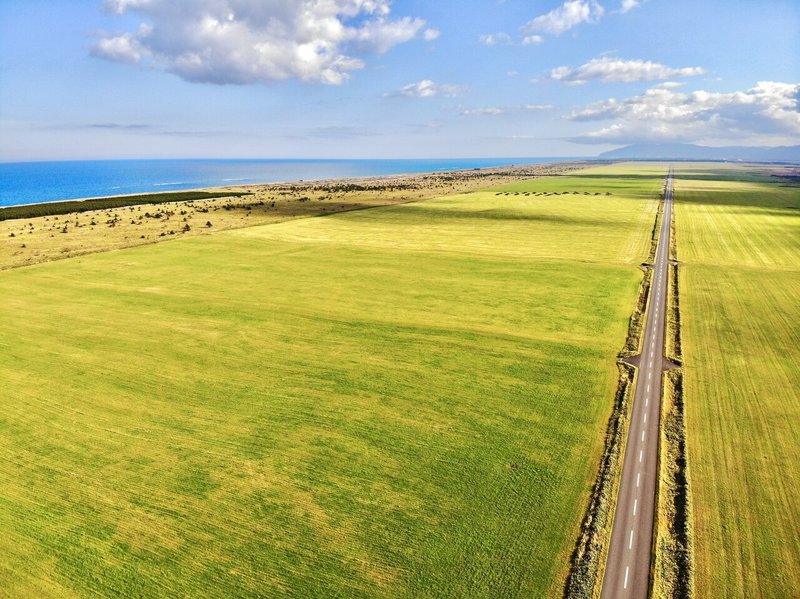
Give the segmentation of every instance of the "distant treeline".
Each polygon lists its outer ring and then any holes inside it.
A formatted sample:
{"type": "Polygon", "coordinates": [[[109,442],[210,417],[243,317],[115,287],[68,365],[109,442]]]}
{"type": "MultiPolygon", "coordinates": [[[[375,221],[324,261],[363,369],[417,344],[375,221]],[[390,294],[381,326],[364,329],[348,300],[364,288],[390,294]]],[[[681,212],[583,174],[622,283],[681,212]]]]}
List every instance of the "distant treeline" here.
{"type": "Polygon", "coordinates": [[[171,192],[155,194],[146,194],[79,200],[73,200],[43,203],[0,208],[0,221],[14,219],[30,218],[107,209],[144,204],[155,204],[173,202],[188,201],[248,195],[249,193],[188,191],[184,192],[171,192]]]}

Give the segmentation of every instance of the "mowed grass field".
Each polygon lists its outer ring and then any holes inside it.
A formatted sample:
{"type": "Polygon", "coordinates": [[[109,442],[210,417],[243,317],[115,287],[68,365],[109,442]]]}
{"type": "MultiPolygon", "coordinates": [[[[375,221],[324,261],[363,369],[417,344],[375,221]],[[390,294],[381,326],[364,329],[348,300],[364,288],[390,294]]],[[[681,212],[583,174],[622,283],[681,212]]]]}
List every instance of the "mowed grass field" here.
{"type": "Polygon", "coordinates": [[[0,532],[0,595],[48,597],[472,597],[559,596],[598,463],[616,384],[615,355],[622,345],[635,299],[666,166],[620,166],[515,184],[507,196],[490,191],[225,232],[0,272],[0,532]],[[570,190],[580,194],[535,196],[530,193],[570,190]]]}
{"type": "Polygon", "coordinates": [[[677,253],[683,264],[680,282],[686,383],[685,387],[690,483],[693,495],[696,586],[699,597],[796,597],[800,578],[800,336],[800,188],[780,186],[781,180],[755,172],[757,167],[685,166],[676,166],[677,253]]]}

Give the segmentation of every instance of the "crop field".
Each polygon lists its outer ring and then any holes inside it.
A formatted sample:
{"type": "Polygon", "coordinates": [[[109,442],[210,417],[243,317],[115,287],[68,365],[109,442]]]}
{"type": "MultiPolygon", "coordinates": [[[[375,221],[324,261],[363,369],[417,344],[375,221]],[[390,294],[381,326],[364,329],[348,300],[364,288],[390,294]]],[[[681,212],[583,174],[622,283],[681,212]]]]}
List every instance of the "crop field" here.
{"type": "MultiPolygon", "coordinates": [[[[504,597],[559,596],[599,460],[617,381],[616,355],[624,343],[666,166],[615,166],[426,201],[227,231],[0,271],[0,396],[0,587],[7,596],[102,597],[504,597]]],[[[798,396],[784,393],[745,410],[775,409],[768,460],[782,454],[797,437],[785,415],[797,416],[798,396]]],[[[771,333],[782,340],[784,377],[797,350],[796,324],[786,321],[771,333]]],[[[764,510],[778,539],[797,529],[796,515],[764,510]]],[[[770,296],[789,303],[796,273],[785,267],[786,287],[771,287],[770,296]]],[[[797,500],[797,487],[785,479],[781,501],[797,500]]],[[[761,463],[760,451],[745,457],[761,463]]]]}
{"type": "Polygon", "coordinates": [[[750,168],[695,165],[676,168],[678,255],[683,264],[680,282],[690,484],[694,513],[695,585],[699,597],[796,597],[800,571],[800,418],[800,196],[800,188],[780,185],[781,180],[750,168]]]}

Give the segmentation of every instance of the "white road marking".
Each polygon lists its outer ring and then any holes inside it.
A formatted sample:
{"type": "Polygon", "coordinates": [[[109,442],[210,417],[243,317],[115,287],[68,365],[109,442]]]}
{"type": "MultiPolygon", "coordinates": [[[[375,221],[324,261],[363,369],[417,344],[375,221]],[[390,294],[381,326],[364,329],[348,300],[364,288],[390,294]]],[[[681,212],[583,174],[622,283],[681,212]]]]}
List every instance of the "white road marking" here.
{"type": "Polygon", "coordinates": [[[640,450],[639,462],[642,462],[643,452],[643,450],[640,450]]]}
{"type": "Polygon", "coordinates": [[[637,481],[636,485],[638,489],[640,482],[640,473],[641,472],[637,473],[637,481]]]}
{"type": "Polygon", "coordinates": [[[638,502],[638,499],[635,499],[634,503],[633,512],[634,517],[636,514],[638,502]]]}
{"type": "Polygon", "coordinates": [[[642,443],[644,440],[645,436],[645,432],[643,429],[641,437],[642,443]]]}
{"type": "Polygon", "coordinates": [[[628,579],[629,568],[630,567],[626,566],[624,584],[624,589],[627,589],[628,579]]]}
{"type": "Polygon", "coordinates": [[[652,377],[652,372],[649,372],[648,375],[648,379],[651,379],[652,377]]]}
{"type": "Polygon", "coordinates": [[[645,412],[643,419],[643,423],[646,424],[647,420],[647,413],[645,412]]]}
{"type": "Polygon", "coordinates": [[[650,395],[646,396],[646,408],[649,404],[649,396],[650,395]]]}
{"type": "Polygon", "coordinates": [[[651,387],[651,386],[648,382],[647,389],[647,393],[650,393],[651,387]]]}
{"type": "Polygon", "coordinates": [[[632,547],[633,536],[634,532],[632,528],[630,532],[629,545],[629,551],[632,547]]]}

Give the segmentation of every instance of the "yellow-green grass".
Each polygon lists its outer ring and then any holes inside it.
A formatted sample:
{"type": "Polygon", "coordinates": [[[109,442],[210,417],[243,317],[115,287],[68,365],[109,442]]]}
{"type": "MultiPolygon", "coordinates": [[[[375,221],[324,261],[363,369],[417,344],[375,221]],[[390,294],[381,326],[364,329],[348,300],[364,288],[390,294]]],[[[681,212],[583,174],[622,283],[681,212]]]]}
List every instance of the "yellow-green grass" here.
{"type": "Polygon", "coordinates": [[[699,597],[795,597],[800,571],[800,383],[800,188],[780,186],[776,179],[741,168],[709,166],[677,167],[677,249],[682,262],[680,282],[690,485],[693,498],[695,565],[695,586],[699,597]]]}
{"type": "MultiPolygon", "coordinates": [[[[559,595],[596,469],[616,385],[615,355],[622,344],[640,278],[636,265],[647,250],[662,169],[612,196],[530,198],[489,192],[251,228],[60,261],[0,273],[0,378],[3,382],[0,437],[0,589],[10,596],[105,596],[486,597],[559,595]]],[[[598,169],[571,182],[604,192],[614,181],[598,169]]],[[[538,179],[519,189],[546,190],[554,180],[538,179]]]]}
{"type": "Polygon", "coordinates": [[[335,181],[302,182],[235,187],[224,190],[177,192],[33,205],[2,209],[0,216],[0,270],[93,253],[161,242],[177,238],[205,235],[223,230],[268,224],[294,219],[427,199],[450,193],[462,193],[554,173],[564,173],[586,167],[584,163],[525,165],[478,171],[463,171],[335,181]],[[64,214],[71,205],[83,209],[105,207],[87,212],[64,214]],[[208,195],[222,199],[198,199],[208,195]],[[151,198],[156,204],[143,204],[151,198]],[[15,218],[3,220],[9,213],[15,218]]]}

